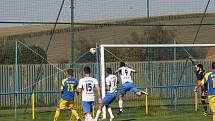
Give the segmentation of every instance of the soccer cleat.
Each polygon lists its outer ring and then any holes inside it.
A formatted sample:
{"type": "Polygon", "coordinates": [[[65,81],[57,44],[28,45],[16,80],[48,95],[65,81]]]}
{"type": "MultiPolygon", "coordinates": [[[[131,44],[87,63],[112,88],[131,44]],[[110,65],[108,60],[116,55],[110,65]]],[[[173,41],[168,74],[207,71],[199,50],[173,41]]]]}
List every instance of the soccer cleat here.
{"type": "Polygon", "coordinates": [[[141,91],[141,94],[148,95],[148,93],[144,91],[141,91]]]}
{"type": "Polygon", "coordinates": [[[198,86],[196,86],[195,85],[194,92],[198,92],[198,86]]]}
{"type": "Polygon", "coordinates": [[[119,115],[124,112],[123,109],[119,109],[119,112],[116,114],[119,115]]]}
{"type": "Polygon", "coordinates": [[[203,114],[203,116],[207,116],[207,112],[203,112],[202,116],[203,114]]]}

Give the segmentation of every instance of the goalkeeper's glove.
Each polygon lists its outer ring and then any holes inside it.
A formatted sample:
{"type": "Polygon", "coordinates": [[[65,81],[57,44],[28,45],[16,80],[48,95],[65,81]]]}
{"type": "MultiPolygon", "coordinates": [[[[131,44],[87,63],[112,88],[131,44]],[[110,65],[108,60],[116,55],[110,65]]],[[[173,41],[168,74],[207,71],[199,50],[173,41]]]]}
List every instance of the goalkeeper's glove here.
{"type": "Polygon", "coordinates": [[[198,92],[198,86],[196,86],[195,85],[194,92],[198,92]]]}

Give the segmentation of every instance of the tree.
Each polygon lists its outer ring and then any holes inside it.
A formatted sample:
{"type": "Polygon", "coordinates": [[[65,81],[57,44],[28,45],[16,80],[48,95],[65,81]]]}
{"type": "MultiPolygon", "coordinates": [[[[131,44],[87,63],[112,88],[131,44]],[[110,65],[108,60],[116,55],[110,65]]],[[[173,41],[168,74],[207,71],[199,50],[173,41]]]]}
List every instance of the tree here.
{"type": "Polygon", "coordinates": [[[29,47],[33,50],[28,49],[30,48],[23,47],[19,49],[19,63],[22,64],[34,64],[47,63],[44,59],[48,60],[47,59],[47,55],[46,53],[41,47],[33,45],[34,46],[29,47]]]}
{"type": "MultiPolygon", "coordinates": [[[[48,63],[41,58],[42,57],[47,60],[47,55],[43,49],[41,47],[33,45],[28,48],[27,48],[23,46],[18,46],[18,63],[21,64],[38,64],[43,62],[44,63],[48,63]],[[28,49],[31,48],[32,50],[28,49]]],[[[9,41],[4,44],[1,44],[0,47],[0,64],[15,64],[16,60],[16,50],[15,41],[11,42],[12,41],[9,42],[9,41]]]]}

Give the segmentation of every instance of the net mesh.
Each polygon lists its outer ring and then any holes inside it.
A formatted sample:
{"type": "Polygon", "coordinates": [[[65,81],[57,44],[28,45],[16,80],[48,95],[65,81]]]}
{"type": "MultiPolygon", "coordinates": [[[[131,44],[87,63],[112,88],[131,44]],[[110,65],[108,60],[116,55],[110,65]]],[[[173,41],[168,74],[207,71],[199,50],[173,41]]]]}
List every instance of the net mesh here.
{"type": "MultiPolygon", "coordinates": [[[[4,95],[4,93],[17,92],[15,91],[31,92],[34,84],[36,84],[36,91],[59,90],[60,80],[64,78],[63,70],[75,66],[76,78],[80,79],[83,75],[83,68],[86,64],[92,68],[94,77],[99,77],[96,61],[96,55],[92,55],[87,51],[98,44],[112,43],[117,44],[169,44],[174,43],[173,40],[177,43],[193,43],[198,29],[200,27],[195,43],[213,43],[215,26],[214,19],[214,8],[215,2],[211,0],[205,15],[203,14],[208,1],[196,0],[185,0],[177,1],[161,0],[157,1],[151,0],[111,0],[103,1],[93,0],[89,1],[79,0],[40,0],[36,1],[32,0],[11,0],[7,1],[1,1],[0,8],[1,12],[0,19],[0,80],[1,86],[0,91],[1,113],[0,117],[10,120],[14,120],[15,104],[17,104],[17,112],[25,114],[26,106],[28,114],[22,116],[31,119],[30,113],[31,109],[30,94],[21,94],[17,95],[17,102],[15,102],[16,94],[4,95]],[[18,72],[18,83],[15,82],[16,72],[18,72]],[[54,32],[53,30],[55,21],[57,26],[54,32]],[[16,71],[16,58],[18,66],[18,71],[16,71]],[[62,4],[62,12],[59,11],[62,4]],[[71,59],[76,61],[72,64],[71,59]],[[59,13],[59,20],[56,19],[59,13]],[[203,23],[200,23],[203,16],[203,23]],[[42,71],[42,74],[37,78],[42,71]]],[[[144,73],[143,75],[138,74],[134,76],[135,80],[143,79],[143,82],[134,82],[140,87],[163,84],[164,85],[171,83],[154,81],[160,78],[169,80],[173,77],[166,77],[166,75],[171,75],[173,67],[172,68],[173,52],[171,47],[171,49],[135,48],[131,49],[123,48],[108,48],[105,54],[107,61],[106,65],[118,69],[118,62],[120,59],[127,62],[135,68],[144,73]],[[113,54],[117,56],[117,60],[113,54]],[[164,55],[163,53],[170,53],[164,55]]],[[[51,111],[53,116],[60,93],[40,93],[36,94],[36,112],[47,112],[51,111]],[[50,107],[48,110],[44,107],[50,107]]],[[[169,96],[166,102],[161,99],[171,95],[173,90],[172,88],[157,89],[147,90],[152,94],[156,93],[154,98],[150,97],[155,102],[148,102],[152,105],[163,105],[172,104],[172,100],[169,96]],[[166,90],[169,94],[163,94],[166,90]],[[165,96],[163,98],[159,95],[165,96]]],[[[214,48],[200,48],[203,51],[187,48],[193,57],[207,66],[211,63],[204,60],[213,60],[215,56],[213,54],[214,48]]],[[[177,70],[180,75],[186,61],[187,55],[183,49],[176,49],[177,70]]],[[[125,100],[131,100],[132,105],[124,104],[134,108],[137,104],[144,106],[144,97],[137,98],[131,94],[125,100]]],[[[189,61],[184,72],[185,74],[189,72],[189,78],[182,76],[181,84],[188,84],[183,81],[187,79],[192,80],[194,77],[190,70],[193,69],[189,61]]],[[[37,118],[41,120],[50,120],[46,118],[46,113],[37,114],[37,118]]],[[[186,92],[184,88],[178,88],[180,93],[186,92]]],[[[17,120],[25,119],[17,114],[17,120]]],[[[81,111],[81,107],[78,103],[78,110],[81,111]]],[[[183,101],[178,101],[178,104],[183,103],[183,101]]],[[[113,104],[117,107],[117,101],[113,104]]],[[[156,115],[161,115],[158,111],[156,115]]],[[[159,107],[162,109],[166,107],[159,107]]],[[[209,69],[209,66],[205,68],[209,69]]]]}
{"type": "MultiPolygon", "coordinates": [[[[196,64],[201,63],[206,71],[210,71],[211,67],[212,57],[209,53],[214,47],[200,47],[178,48],[140,48],[113,48],[109,47],[105,49],[105,68],[113,68],[111,69],[116,70],[120,67],[119,62],[126,62],[128,67],[135,69],[137,73],[132,74],[132,79],[139,90],[147,90],[149,94],[148,101],[149,115],[154,116],[168,116],[171,111],[177,111],[178,115],[182,115],[186,112],[193,111],[195,110],[195,94],[194,89],[197,84],[197,81],[195,73],[195,67],[192,63],[189,58],[191,58],[196,64]]],[[[132,112],[134,107],[141,107],[142,113],[146,113],[146,97],[144,96],[139,97],[129,91],[124,98],[124,106],[126,110],[125,112],[132,112]]],[[[199,89],[198,96],[198,110],[203,111],[202,105],[200,101],[201,92],[199,89]]],[[[114,101],[113,107],[118,108],[118,101],[114,101]]],[[[118,74],[119,82],[121,77],[118,74]]]]}

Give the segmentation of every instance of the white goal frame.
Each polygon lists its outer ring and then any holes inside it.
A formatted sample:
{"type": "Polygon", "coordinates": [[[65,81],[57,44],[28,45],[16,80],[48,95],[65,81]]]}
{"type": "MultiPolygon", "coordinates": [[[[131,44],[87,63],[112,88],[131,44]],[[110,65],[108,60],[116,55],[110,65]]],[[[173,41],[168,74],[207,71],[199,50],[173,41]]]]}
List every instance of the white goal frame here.
{"type": "MultiPolygon", "coordinates": [[[[185,48],[192,47],[215,47],[215,44],[101,44],[100,47],[100,65],[101,77],[100,82],[101,80],[101,87],[102,97],[103,99],[106,93],[105,90],[105,60],[104,56],[105,48],[183,48],[187,47],[185,48]]],[[[104,106],[102,110],[103,114],[103,119],[106,119],[106,109],[104,106]]]]}

